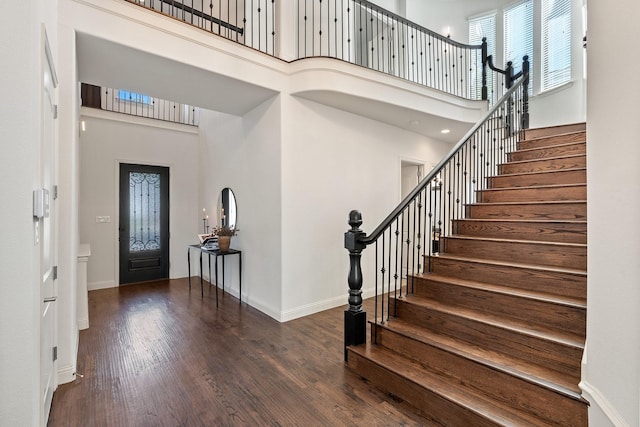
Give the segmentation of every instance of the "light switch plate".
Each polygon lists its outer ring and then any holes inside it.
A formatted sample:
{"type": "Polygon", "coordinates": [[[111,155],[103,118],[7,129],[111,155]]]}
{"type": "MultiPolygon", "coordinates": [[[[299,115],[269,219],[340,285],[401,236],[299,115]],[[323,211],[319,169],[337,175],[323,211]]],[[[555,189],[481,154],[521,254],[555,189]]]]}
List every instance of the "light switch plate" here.
{"type": "Polygon", "coordinates": [[[111,217],[109,216],[96,216],[96,223],[110,223],[111,221],[111,217]]]}

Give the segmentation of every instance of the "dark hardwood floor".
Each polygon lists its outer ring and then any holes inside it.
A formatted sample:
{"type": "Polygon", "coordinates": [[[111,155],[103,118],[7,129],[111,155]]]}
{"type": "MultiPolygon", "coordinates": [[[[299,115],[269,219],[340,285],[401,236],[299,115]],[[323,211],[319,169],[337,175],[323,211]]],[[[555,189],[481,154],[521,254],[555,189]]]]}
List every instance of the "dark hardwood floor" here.
{"type": "Polygon", "coordinates": [[[215,306],[215,293],[212,288],[201,298],[198,284],[189,292],[186,279],[162,281],[89,292],[90,329],[80,332],[77,379],[72,383],[60,386],[55,393],[48,426],[345,426],[350,425],[377,426],[432,425],[431,421],[416,415],[413,408],[384,394],[347,369],[343,361],[343,307],[330,310],[282,324],[228,295],[221,296],[219,310],[215,306]]]}

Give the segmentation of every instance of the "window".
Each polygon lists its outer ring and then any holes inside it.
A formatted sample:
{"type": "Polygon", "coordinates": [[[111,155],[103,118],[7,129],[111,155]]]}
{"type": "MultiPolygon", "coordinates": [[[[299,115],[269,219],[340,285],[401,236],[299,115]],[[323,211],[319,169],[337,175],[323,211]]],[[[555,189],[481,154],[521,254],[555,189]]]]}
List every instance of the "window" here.
{"type": "Polygon", "coordinates": [[[152,101],[150,96],[133,92],[122,90],[118,90],[118,98],[121,100],[139,103],[151,105],[152,101]]]}
{"type": "MultiPolygon", "coordinates": [[[[487,45],[488,55],[493,55],[495,65],[496,22],[495,14],[491,14],[469,19],[469,45],[478,45],[482,44],[482,39],[486,37],[487,45]]],[[[478,100],[481,96],[482,82],[472,78],[470,81],[470,94],[475,95],[478,100]]],[[[493,93],[493,89],[495,86],[495,73],[488,73],[488,78],[487,85],[489,94],[493,93]]],[[[472,76],[479,75],[475,68],[477,66],[481,66],[481,63],[477,64],[472,64],[472,76]]]]}
{"type": "MultiPolygon", "coordinates": [[[[533,0],[526,0],[507,7],[504,11],[504,56],[505,68],[507,62],[511,61],[516,73],[520,71],[522,67],[522,57],[528,54],[530,63],[533,64],[533,0]]],[[[530,81],[533,81],[533,67],[530,68],[530,81]]],[[[531,95],[533,85],[529,85],[529,90],[531,95]]]]}
{"type": "Polygon", "coordinates": [[[542,54],[542,70],[541,89],[545,91],[561,85],[571,80],[571,0],[542,0],[542,54]]]}

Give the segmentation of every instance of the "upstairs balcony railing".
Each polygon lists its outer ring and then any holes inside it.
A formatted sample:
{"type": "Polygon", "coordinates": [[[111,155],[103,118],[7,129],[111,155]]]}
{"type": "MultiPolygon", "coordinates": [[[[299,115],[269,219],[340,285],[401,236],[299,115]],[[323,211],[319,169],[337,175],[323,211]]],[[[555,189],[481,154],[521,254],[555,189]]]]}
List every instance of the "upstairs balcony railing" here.
{"type": "Polygon", "coordinates": [[[125,0],[172,17],[202,29],[270,55],[275,56],[276,26],[276,15],[275,0],[125,0]]]}
{"type": "Polygon", "coordinates": [[[284,50],[287,43],[294,48],[294,58],[331,57],[381,72],[469,100],[488,100],[492,105],[509,88],[506,75],[496,71],[487,58],[486,45],[470,45],[457,42],[408,20],[365,0],[290,0],[277,2],[273,0],[125,0],[169,16],[230,40],[273,56],[284,50]],[[280,34],[284,25],[294,25],[293,40],[283,40],[280,34]],[[284,23],[279,18],[280,9],[293,8],[293,20],[284,23]]]}
{"type": "Polygon", "coordinates": [[[460,97],[473,100],[481,98],[482,49],[480,45],[466,45],[434,32],[365,0],[299,0],[297,18],[298,58],[323,56],[335,58],[382,72],[460,97]]]}
{"type": "Polygon", "coordinates": [[[185,104],[153,97],[149,95],[137,93],[128,90],[103,87],[82,83],[81,92],[82,106],[130,115],[192,126],[199,126],[199,108],[185,104]]]}

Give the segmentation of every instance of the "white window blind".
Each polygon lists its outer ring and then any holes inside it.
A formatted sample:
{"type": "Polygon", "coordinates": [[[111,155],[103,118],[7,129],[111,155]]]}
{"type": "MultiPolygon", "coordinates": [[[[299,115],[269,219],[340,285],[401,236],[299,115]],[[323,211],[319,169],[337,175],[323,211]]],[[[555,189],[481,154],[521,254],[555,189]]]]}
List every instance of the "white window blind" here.
{"type": "MultiPolygon", "coordinates": [[[[492,14],[469,19],[469,45],[482,45],[482,38],[486,38],[488,55],[493,55],[495,64],[496,23],[495,14],[492,14]]],[[[481,95],[482,84],[481,79],[470,78],[470,90],[471,94],[475,94],[478,100],[481,95]]],[[[488,70],[488,78],[487,85],[489,94],[491,94],[495,85],[495,74],[488,70]]],[[[481,69],[476,70],[476,66],[481,67],[481,63],[477,64],[473,64],[473,72],[472,76],[480,75],[481,69]]]]}
{"type": "Polygon", "coordinates": [[[568,82],[571,80],[571,0],[543,0],[542,3],[542,72],[541,87],[543,91],[548,90],[568,82]]]}
{"type": "MultiPolygon", "coordinates": [[[[504,9],[504,62],[505,68],[508,61],[512,61],[515,73],[520,71],[522,67],[522,60],[523,56],[528,55],[530,64],[533,64],[533,0],[526,0],[510,6],[504,9]]],[[[533,67],[530,67],[530,82],[533,82],[533,67]]],[[[532,83],[529,87],[529,92],[532,93],[532,83]]]]}

